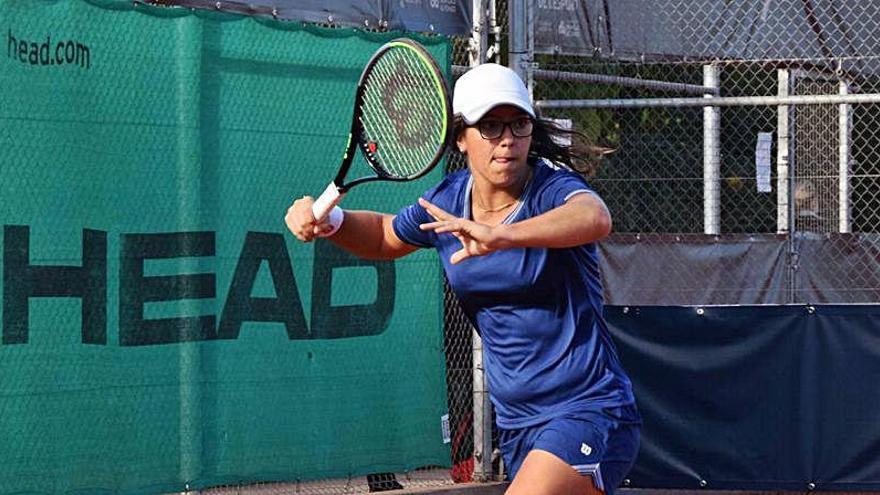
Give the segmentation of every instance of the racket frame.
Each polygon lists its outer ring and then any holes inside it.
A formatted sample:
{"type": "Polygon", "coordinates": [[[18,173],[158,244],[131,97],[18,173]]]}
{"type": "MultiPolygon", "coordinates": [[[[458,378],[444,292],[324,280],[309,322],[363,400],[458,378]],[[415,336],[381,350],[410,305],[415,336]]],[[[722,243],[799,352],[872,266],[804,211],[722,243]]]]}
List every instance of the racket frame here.
{"type": "Polygon", "coordinates": [[[400,182],[414,180],[427,174],[437,165],[444,155],[450,137],[452,126],[452,110],[448,90],[442,72],[433,57],[418,42],[405,38],[397,38],[385,44],[374,53],[362,72],[356,89],[354,111],[345,151],[340,167],[335,177],[314,203],[312,208],[314,217],[319,221],[323,221],[329,213],[342,199],[349,189],[360,184],[379,180],[400,182]],[[438,91],[444,95],[444,108],[445,130],[442,144],[437,150],[430,163],[415,174],[401,177],[388,175],[377,162],[372,152],[362,138],[362,127],[360,123],[362,102],[366,88],[366,82],[373,68],[384,54],[391,49],[401,47],[413,50],[432,67],[438,91]],[[353,161],[356,147],[360,149],[368,164],[377,175],[358,178],[349,182],[344,181],[353,161]]]}

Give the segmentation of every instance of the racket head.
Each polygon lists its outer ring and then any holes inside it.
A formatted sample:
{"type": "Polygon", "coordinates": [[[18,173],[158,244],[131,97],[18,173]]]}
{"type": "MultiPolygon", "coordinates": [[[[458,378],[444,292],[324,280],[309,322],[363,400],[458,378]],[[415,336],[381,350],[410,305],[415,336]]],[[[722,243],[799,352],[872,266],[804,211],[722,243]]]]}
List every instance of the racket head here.
{"type": "Polygon", "coordinates": [[[411,180],[427,174],[442,158],[452,130],[452,114],[448,88],[444,77],[436,61],[422,45],[412,39],[400,38],[386,43],[373,56],[364,69],[357,88],[352,134],[353,142],[361,151],[367,162],[381,180],[411,180]]]}

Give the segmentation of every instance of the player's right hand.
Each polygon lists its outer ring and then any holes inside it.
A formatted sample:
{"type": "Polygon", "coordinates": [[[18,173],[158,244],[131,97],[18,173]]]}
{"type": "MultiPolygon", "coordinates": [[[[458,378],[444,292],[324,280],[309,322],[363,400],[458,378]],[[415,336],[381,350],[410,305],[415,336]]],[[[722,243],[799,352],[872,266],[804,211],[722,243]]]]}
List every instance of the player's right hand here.
{"type": "Polygon", "coordinates": [[[320,223],[317,222],[314,216],[312,208],[315,199],[310,196],[304,196],[296,201],[289,207],[285,216],[285,222],[287,227],[293,235],[303,242],[310,242],[316,237],[332,231],[333,227],[326,220],[320,223]]]}

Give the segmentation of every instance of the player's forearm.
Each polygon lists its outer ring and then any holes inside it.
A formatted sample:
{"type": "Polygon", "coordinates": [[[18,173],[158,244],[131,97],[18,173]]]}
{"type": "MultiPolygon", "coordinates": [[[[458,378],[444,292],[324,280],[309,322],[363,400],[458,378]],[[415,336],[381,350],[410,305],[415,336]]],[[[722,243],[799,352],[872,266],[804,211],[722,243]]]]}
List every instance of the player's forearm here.
{"type": "Polygon", "coordinates": [[[371,211],[346,210],[344,220],[338,232],[327,239],[350,253],[362,258],[383,260],[394,259],[405,255],[414,250],[396,239],[391,228],[391,222],[394,216],[371,211]]]}
{"type": "Polygon", "coordinates": [[[500,225],[494,228],[499,239],[497,245],[499,249],[528,247],[566,248],[585,244],[599,240],[607,236],[611,231],[611,217],[601,199],[591,194],[583,194],[572,198],[569,202],[545,213],[521,222],[500,225]]]}

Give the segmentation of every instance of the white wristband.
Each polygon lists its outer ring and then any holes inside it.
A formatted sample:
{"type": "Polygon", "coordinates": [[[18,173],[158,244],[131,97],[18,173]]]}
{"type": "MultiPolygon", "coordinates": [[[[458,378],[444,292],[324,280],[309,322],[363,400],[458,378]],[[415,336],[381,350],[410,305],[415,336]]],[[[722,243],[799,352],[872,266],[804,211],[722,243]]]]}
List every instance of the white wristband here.
{"type": "Polygon", "coordinates": [[[344,212],[339,206],[334,206],[330,211],[326,219],[326,223],[328,223],[332,226],[331,230],[325,233],[320,234],[317,236],[323,238],[328,237],[334,235],[338,231],[342,224],[344,219],[344,212]]]}

